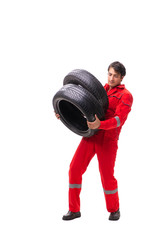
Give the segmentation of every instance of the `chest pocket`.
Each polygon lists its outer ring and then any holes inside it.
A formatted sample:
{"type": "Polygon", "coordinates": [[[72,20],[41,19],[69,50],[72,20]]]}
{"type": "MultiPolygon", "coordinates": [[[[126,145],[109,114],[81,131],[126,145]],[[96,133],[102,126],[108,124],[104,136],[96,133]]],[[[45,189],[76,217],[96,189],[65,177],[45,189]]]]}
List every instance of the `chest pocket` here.
{"type": "Polygon", "coordinates": [[[121,93],[113,93],[112,95],[108,96],[109,102],[109,108],[110,110],[115,112],[117,106],[123,94],[121,93]]]}

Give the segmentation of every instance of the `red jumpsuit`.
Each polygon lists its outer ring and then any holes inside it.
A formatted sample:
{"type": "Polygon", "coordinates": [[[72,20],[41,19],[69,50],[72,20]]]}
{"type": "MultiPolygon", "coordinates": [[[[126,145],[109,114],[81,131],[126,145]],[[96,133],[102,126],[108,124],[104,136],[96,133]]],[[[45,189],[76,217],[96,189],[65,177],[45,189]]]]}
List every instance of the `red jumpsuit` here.
{"type": "Polygon", "coordinates": [[[125,87],[125,85],[119,85],[113,88],[109,91],[109,86],[107,83],[104,87],[107,93],[109,101],[109,106],[107,110],[105,120],[100,122],[99,130],[94,136],[87,138],[83,137],[77,149],[70,165],[69,176],[69,211],[76,212],[80,211],[80,195],[82,183],[82,175],[86,170],[89,163],[95,154],[97,154],[98,161],[100,174],[105,197],[107,210],[110,212],[114,212],[119,209],[119,205],[118,188],[117,181],[114,176],[114,168],[118,146],[117,144],[119,135],[122,127],[127,118],[128,114],[131,110],[133,99],[131,94],[125,87]]]}

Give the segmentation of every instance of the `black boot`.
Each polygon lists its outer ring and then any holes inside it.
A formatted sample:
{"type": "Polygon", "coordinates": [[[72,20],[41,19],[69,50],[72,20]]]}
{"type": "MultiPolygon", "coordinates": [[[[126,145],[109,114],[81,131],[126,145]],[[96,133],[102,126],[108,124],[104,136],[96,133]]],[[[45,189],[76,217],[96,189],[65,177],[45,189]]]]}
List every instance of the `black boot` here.
{"type": "Polygon", "coordinates": [[[109,220],[113,220],[114,221],[115,220],[119,220],[120,216],[120,212],[119,209],[115,212],[111,212],[109,218],[109,220]]]}
{"type": "Polygon", "coordinates": [[[64,215],[62,219],[65,220],[73,220],[73,219],[81,217],[81,213],[79,212],[75,212],[67,211],[69,212],[65,215],[64,215]]]}

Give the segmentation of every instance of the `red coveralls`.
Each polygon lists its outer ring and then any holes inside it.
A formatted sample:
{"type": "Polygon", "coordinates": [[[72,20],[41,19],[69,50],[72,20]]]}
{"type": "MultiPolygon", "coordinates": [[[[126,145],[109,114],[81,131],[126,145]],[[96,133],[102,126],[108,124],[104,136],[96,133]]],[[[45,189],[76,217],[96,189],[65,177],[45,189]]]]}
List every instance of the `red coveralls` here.
{"type": "Polygon", "coordinates": [[[107,110],[105,120],[101,122],[99,129],[101,129],[95,135],[88,138],[83,137],[77,149],[70,165],[69,176],[69,211],[76,212],[80,211],[80,195],[82,183],[82,175],[86,170],[89,163],[95,154],[97,154],[99,165],[99,169],[106,202],[106,207],[109,212],[114,212],[119,209],[119,205],[118,188],[117,181],[114,176],[114,168],[118,146],[118,139],[122,126],[126,120],[129,112],[130,112],[133,100],[131,93],[125,88],[125,85],[119,85],[113,88],[109,91],[109,86],[107,83],[104,87],[107,93],[109,101],[109,106],[107,110]]]}

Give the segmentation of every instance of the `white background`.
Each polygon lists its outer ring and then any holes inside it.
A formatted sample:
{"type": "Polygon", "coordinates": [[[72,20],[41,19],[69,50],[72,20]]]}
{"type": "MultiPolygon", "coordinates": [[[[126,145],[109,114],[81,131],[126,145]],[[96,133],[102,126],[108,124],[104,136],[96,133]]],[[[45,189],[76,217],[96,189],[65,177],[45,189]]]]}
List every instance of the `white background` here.
{"type": "Polygon", "coordinates": [[[159,217],[160,213],[159,206],[160,199],[159,190],[160,179],[159,174],[159,138],[160,134],[159,113],[159,85],[160,77],[159,68],[160,44],[159,25],[160,20],[158,0],[143,0],[135,1],[119,0],[105,1],[77,0],[15,1],[1,0],[0,6],[0,129],[0,239],[28,239],[90,239],[94,237],[100,239],[146,239],[159,239],[159,217]],[[81,137],[73,133],[54,117],[52,102],[53,95],[62,87],[63,79],[67,73],[76,68],[86,69],[98,78],[104,86],[107,81],[107,68],[110,63],[116,60],[120,61],[126,66],[127,74],[123,81],[127,88],[133,94],[134,100],[133,108],[121,133],[115,171],[115,176],[118,178],[121,214],[121,219],[117,222],[108,221],[108,213],[106,209],[98,168],[96,156],[92,161],[83,177],[83,187],[81,195],[81,207],[82,217],[73,221],[65,222],[60,219],[68,210],[68,174],[69,164],[81,137]]]}

